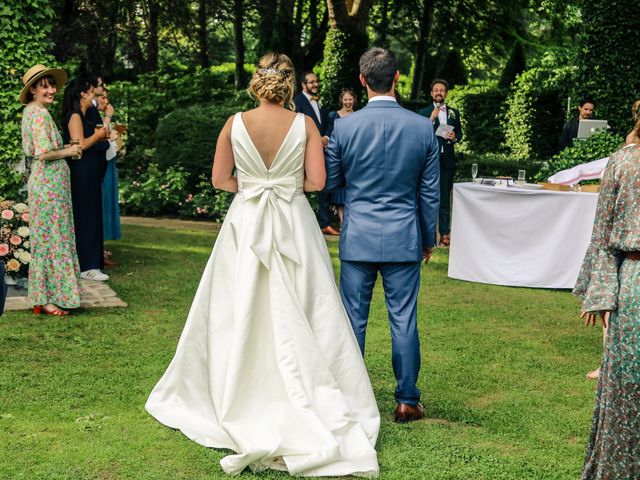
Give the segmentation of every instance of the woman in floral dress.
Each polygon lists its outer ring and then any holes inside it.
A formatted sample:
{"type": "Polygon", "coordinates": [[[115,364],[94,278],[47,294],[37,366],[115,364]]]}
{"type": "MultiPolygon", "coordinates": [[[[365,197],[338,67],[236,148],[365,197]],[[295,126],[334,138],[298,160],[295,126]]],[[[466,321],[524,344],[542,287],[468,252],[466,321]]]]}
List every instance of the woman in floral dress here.
{"type": "Polygon", "coordinates": [[[22,121],[22,147],[25,155],[30,161],[31,171],[28,182],[28,201],[30,209],[30,243],[32,259],[29,270],[29,300],[34,306],[34,313],[44,312],[51,315],[63,316],[68,314],[67,308],[77,308],[80,304],[80,272],[76,250],[70,189],[69,170],[65,158],[80,158],[82,152],[80,146],[75,145],[63,148],[61,136],[48,110],[54,99],[58,89],[66,83],[67,75],[63,70],[46,68],[42,65],[36,65],[27,71],[23,78],[24,87],[20,95],[20,102],[25,105],[22,121]]]}
{"type": "Polygon", "coordinates": [[[588,324],[594,324],[598,316],[608,328],[604,355],[599,378],[591,434],[581,480],[640,479],[640,145],[630,145],[611,155],[602,182],[591,241],[573,293],[582,298],[583,316],[588,324]]]}

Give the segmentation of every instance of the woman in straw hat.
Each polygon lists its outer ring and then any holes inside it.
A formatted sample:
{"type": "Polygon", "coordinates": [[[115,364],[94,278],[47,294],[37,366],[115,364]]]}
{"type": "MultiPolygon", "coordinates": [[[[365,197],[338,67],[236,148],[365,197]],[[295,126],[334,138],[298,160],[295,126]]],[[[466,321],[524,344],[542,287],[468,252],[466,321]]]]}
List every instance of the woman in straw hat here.
{"type": "Polygon", "coordinates": [[[63,146],[61,135],[48,110],[54,99],[58,89],[66,83],[67,75],[64,70],[48,68],[39,64],[29,69],[23,77],[23,88],[18,98],[25,107],[22,120],[22,147],[25,155],[30,162],[31,170],[28,182],[28,200],[30,208],[30,239],[31,259],[29,271],[29,300],[33,305],[35,314],[44,313],[57,316],[66,316],[69,312],[64,309],[80,307],[80,271],[76,251],[70,185],[70,174],[65,158],[80,158],[82,151],[79,145],[63,146]]]}

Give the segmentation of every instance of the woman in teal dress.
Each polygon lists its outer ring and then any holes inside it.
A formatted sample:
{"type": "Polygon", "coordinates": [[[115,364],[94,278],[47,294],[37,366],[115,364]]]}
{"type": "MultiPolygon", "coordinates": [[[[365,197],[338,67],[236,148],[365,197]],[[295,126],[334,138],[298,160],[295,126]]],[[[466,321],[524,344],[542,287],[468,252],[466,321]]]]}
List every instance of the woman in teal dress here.
{"type": "Polygon", "coordinates": [[[63,147],[61,135],[48,110],[54,99],[58,89],[67,81],[67,74],[61,69],[49,69],[42,65],[36,65],[27,71],[23,78],[24,87],[19,97],[21,103],[25,105],[22,121],[22,147],[30,165],[31,171],[28,182],[28,192],[31,260],[29,270],[29,283],[28,296],[36,314],[42,311],[50,315],[64,316],[68,314],[67,308],[76,308],[80,306],[80,271],[76,251],[70,187],[70,174],[65,158],[80,158],[82,151],[78,145],[63,147]]]}
{"type": "Polygon", "coordinates": [[[581,480],[615,480],[640,479],[640,145],[629,145],[611,156],[605,172],[599,197],[592,237],[574,291],[582,300],[583,316],[588,324],[594,324],[599,317],[608,328],[604,354],[599,378],[591,433],[581,480]]]}

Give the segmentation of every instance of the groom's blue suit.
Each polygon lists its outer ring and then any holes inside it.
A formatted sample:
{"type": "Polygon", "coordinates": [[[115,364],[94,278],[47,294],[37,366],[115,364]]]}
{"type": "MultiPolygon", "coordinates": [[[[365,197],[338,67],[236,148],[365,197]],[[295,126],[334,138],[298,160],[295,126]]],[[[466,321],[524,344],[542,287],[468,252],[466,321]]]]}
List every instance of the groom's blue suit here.
{"type": "Polygon", "coordinates": [[[363,354],[372,291],[379,270],[382,276],[391,327],[393,368],[398,384],[395,394],[397,403],[417,404],[421,395],[416,385],[420,365],[419,339],[417,329],[417,298],[419,289],[422,249],[434,246],[436,238],[435,230],[439,203],[439,151],[433,128],[428,119],[403,108],[390,99],[373,101],[360,111],[336,120],[330,141],[325,153],[327,172],[326,191],[345,187],[346,198],[340,244],[341,273],[340,286],[343,301],[363,354]]]}

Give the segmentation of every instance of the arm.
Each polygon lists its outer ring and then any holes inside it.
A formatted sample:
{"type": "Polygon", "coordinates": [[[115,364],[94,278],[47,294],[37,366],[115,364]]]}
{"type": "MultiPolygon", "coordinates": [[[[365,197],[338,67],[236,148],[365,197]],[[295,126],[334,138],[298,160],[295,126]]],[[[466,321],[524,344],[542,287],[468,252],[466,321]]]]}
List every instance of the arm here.
{"type": "Polygon", "coordinates": [[[586,253],[573,293],[583,299],[582,311],[599,313],[617,309],[617,301],[619,285],[618,280],[618,269],[620,264],[621,256],[619,251],[610,246],[610,237],[613,226],[614,213],[616,208],[618,187],[617,178],[617,159],[621,151],[611,156],[602,181],[602,187],[598,199],[591,241],[586,253]]]}
{"type": "MultiPolygon", "coordinates": [[[[85,138],[83,128],[82,121],[79,114],[74,113],[69,120],[68,128],[69,132],[69,139],[78,139],[82,150],[87,150],[97,143],[106,139],[107,135],[105,128],[96,128],[94,134],[89,137],[85,138]]],[[[108,144],[107,144],[104,150],[108,149],[108,144]]]]}
{"type": "MultiPolygon", "coordinates": [[[[439,183],[440,179],[439,158],[439,148],[438,143],[433,132],[427,130],[427,145],[426,160],[419,181],[419,207],[420,223],[422,234],[422,245],[425,256],[436,243],[436,225],[440,200],[440,190],[439,183]]],[[[427,128],[431,128],[429,124],[427,128]]]]}
{"type": "Polygon", "coordinates": [[[304,160],[305,170],[304,191],[319,191],[323,189],[326,181],[326,173],[324,161],[323,148],[319,131],[310,117],[304,116],[305,120],[307,136],[307,141],[304,160]]]}
{"type": "Polygon", "coordinates": [[[332,134],[328,145],[325,151],[325,159],[327,175],[327,179],[325,187],[325,191],[332,191],[342,187],[345,185],[345,180],[342,161],[342,152],[340,147],[336,128],[339,122],[334,125],[332,134]]]}
{"type": "Polygon", "coordinates": [[[230,116],[219,135],[216,146],[212,170],[212,184],[214,188],[234,193],[238,191],[238,187],[237,178],[233,174],[235,166],[231,141],[231,129],[234,117],[230,116]]]}

